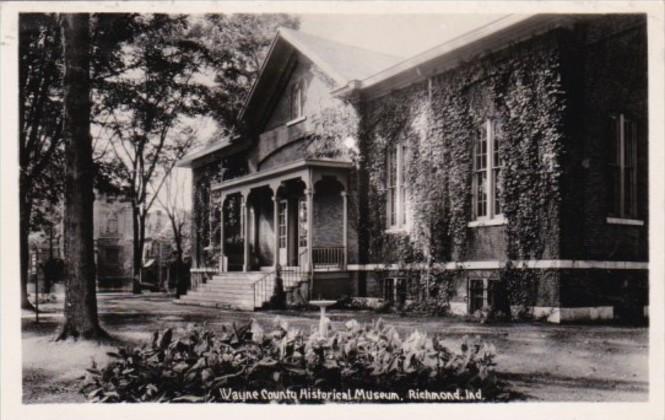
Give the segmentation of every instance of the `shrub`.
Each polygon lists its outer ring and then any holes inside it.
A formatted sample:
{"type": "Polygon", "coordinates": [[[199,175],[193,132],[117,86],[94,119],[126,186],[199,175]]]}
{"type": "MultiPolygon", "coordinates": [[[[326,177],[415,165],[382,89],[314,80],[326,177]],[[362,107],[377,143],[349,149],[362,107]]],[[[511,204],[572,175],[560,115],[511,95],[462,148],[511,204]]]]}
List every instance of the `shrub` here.
{"type": "Polygon", "coordinates": [[[346,323],[345,327],[323,338],[317,331],[307,335],[279,321],[275,329],[267,333],[255,321],[243,326],[223,327],[219,336],[201,327],[191,327],[180,337],[174,337],[171,329],[154,333],[151,343],[131,349],[120,348],[116,353],[108,353],[114,358],[106,367],[91,366],[82,390],[89,400],[96,402],[167,402],[200,402],[227,401],[223,389],[239,391],[266,390],[295,392],[298,397],[288,402],[314,401],[299,391],[308,389],[329,390],[359,389],[396,392],[403,397],[409,389],[419,388],[434,391],[455,391],[459,389],[481,390],[485,399],[496,400],[499,393],[494,372],[494,346],[466,338],[458,351],[450,351],[440,340],[416,331],[403,340],[394,328],[386,326],[381,320],[363,326],[352,320],[346,323]]]}

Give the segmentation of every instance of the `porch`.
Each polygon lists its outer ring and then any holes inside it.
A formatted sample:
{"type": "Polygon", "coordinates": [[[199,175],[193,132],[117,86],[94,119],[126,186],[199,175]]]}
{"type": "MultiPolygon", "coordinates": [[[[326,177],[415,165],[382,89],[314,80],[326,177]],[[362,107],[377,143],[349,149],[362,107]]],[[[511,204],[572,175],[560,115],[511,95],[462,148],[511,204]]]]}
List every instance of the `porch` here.
{"type": "Polygon", "coordinates": [[[286,293],[296,302],[308,299],[315,273],[322,272],[343,274],[346,270],[348,258],[348,212],[347,207],[348,171],[352,166],[351,162],[328,160],[303,160],[225,181],[211,186],[211,224],[221,227],[209,247],[219,249],[219,260],[215,272],[202,277],[201,286],[195,280],[192,285],[193,293],[203,300],[208,300],[216,294],[224,302],[223,295],[238,300],[235,306],[251,310],[262,306],[270,300],[278,270],[286,293]]]}
{"type": "Polygon", "coordinates": [[[350,162],[327,160],[302,160],[297,162],[226,181],[212,186],[214,206],[219,211],[220,227],[219,244],[220,248],[219,271],[253,271],[274,267],[299,267],[311,272],[316,269],[344,269],[347,264],[348,243],[347,172],[353,166],[350,162]]]}

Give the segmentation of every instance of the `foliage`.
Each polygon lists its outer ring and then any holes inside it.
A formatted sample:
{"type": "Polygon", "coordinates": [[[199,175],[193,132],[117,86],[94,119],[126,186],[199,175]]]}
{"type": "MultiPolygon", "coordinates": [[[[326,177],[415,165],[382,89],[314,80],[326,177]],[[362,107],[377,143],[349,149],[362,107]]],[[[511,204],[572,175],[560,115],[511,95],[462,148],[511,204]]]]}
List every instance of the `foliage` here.
{"type": "Polygon", "coordinates": [[[247,96],[258,74],[278,27],[297,29],[299,25],[298,18],[283,14],[236,14],[230,15],[212,14],[197,22],[192,29],[192,36],[198,37],[209,52],[207,58],[216,85],[207,94],[207,104],[213,117],[221,126],[220,136],[243,130],[238,117],[247,96]]]}
{"type": "Polygon", "coordinates": [[[115,74],[98,85],[95,93],[97,122],[101,127],[99,135],[106,140],[102,146],[110,145],[112,159],[118,166],[120,177],[132,203],[134,235],[134,274],[139,272],[145,239],[145,229],[146,217],[175,164],[194,145],[197,135],[188,122],[190,118],[206,113],[205,98],[208,87],[198,80],[207,52],[202,44],[189,35],[189,20],[186,16],[153,14],[136,17],[136,35],[123,45],[123,56],[115,74]]]}
{"type": "Polygon", "coordinates": [[[360,118],[356,109],[349,101],[334,99],[335,104],[321,109],[312,115],[308,117],[310,126],[309,125],[308,149],[307,151],[308,157],[317,158],[354,159],[356,152],[353,145],[358,137],[358,130],[360,118]]]}
{"type": "MultiPolygon", "coordinates": [[[[266,332],[255,321],[242,327],[223,327],[219,335],[199,327],[191,328],[182,336],[174,337],[171,329],[154,333],[152,342],[141,347],[122,349],[108,354],[114,358],[105,368],[93,365],[82,390],[90,401],[99,402],[167,402],[200,402],[223,401],[222,387],[238,391],[259,390],[290,390],[298,393],[299,389],[316,388],[323,390],[360,388],[376,391],[393,391],[405,396],[406,389],[419,388],[434,391],[454,391],[458,388],[482,389],[485,398],[495,400],[499,395],[494,369],[495,350],[493,345],[466,338],[457,351],[445,347],[440,339],[415,331],[403,340],[395,329],[386,325],[380,320],[364,326],[352,320],[341,329],[323,337],[317,332],[310,334],[289,327],[278,319],[274,330],[266,332]]],[[[299,396],[298,401],[308,401],[299,396]]]]}

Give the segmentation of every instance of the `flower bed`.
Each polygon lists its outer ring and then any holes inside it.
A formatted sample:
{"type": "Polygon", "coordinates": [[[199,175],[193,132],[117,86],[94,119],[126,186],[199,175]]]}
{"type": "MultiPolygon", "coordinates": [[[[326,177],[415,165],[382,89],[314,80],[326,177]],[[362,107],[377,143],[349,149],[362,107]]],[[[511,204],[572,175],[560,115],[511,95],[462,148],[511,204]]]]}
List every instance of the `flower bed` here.
{"type": "Polygon", "coordinates": [[[109,354],[114,359],[105,367],[92,366],[82,390],[91,402],[213,402],[217,401],[282,402],[369,401],[385,398],[394,401],[411,401],[415,390],[424,391],[455,400],[455,394],[479,396],[484,400],[496,400],[501,398],[494,371],[495,350],[493,346],[476,340],[465,339],[457,352],[445,347],[438,338],[415,331],[403,340],[394,328],[386,325],[381,320],[362,326],[352,319],[339,331],[331,331],[325,338],[317,332],[306,334],[279,321],[272,331],[264,331],[256,321],[240,327],[235,325],[224,327],[218,335],[201,327],[191,327],[182,335],[175,338],[171,329],[155,333],[151,342],[140,347],[119,350],[109,354]]]}

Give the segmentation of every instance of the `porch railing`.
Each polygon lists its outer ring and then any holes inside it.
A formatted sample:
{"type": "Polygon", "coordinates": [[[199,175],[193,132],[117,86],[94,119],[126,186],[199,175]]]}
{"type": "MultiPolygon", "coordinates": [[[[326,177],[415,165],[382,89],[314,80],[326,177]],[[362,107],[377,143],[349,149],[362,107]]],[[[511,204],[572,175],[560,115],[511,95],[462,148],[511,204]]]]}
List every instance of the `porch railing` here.
{"type": "Polygon", "coordinates": [[[342,246],[337,246],[335,247],[313,247],[312,252],[313,262],[314,268],[344,268],[344,256],[345,248],[342,246]]]}

